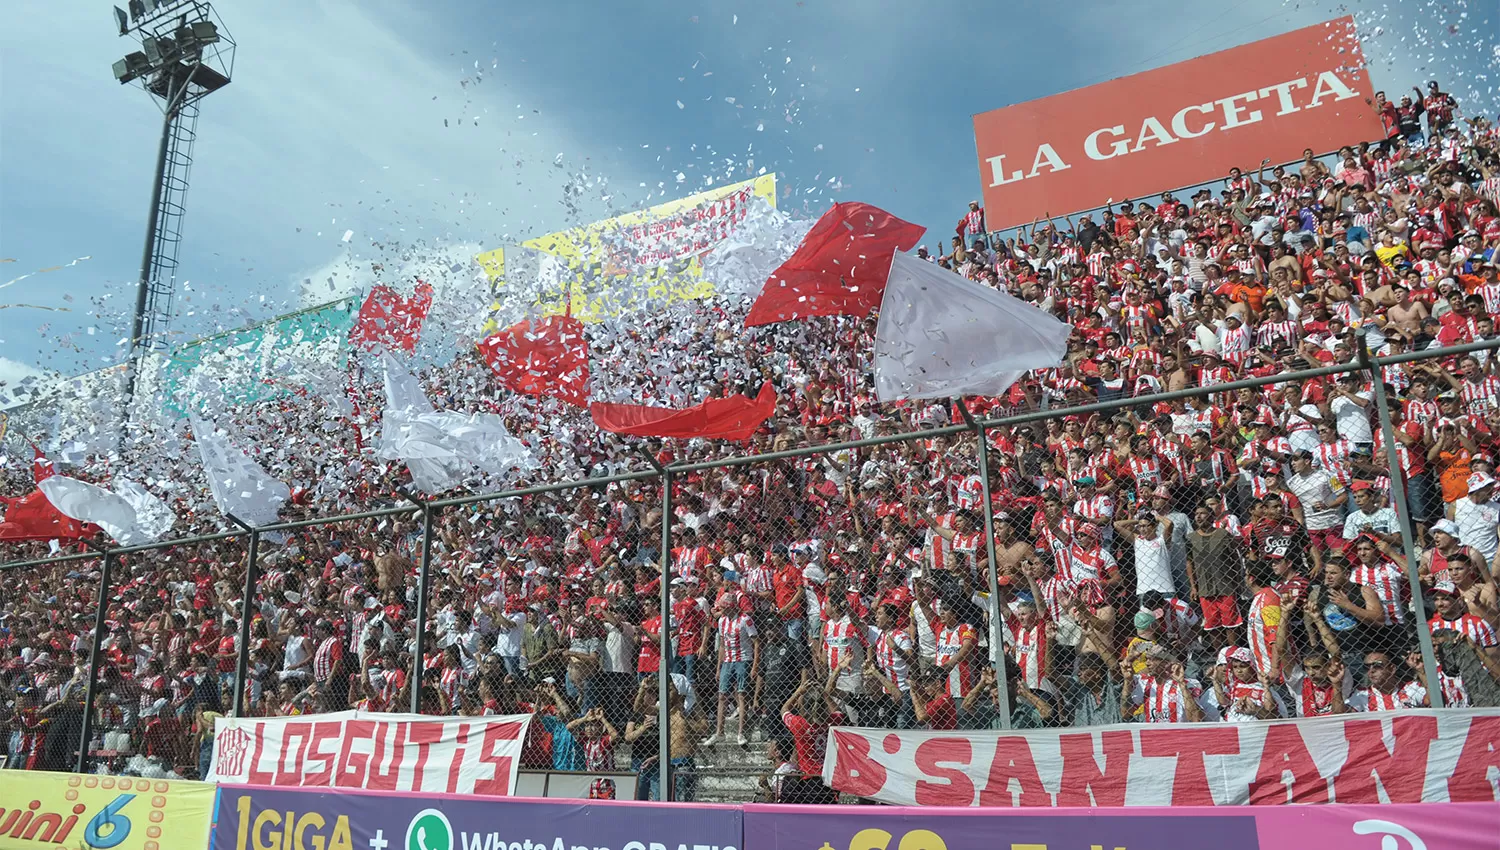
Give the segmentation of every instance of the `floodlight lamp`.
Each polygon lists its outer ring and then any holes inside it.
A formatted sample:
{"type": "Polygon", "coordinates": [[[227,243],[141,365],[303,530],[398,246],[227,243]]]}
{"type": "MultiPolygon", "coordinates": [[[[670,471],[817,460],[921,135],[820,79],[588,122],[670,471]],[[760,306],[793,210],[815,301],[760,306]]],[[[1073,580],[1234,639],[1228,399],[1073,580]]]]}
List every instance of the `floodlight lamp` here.
{"type": "Polygon", "coordinates": [[[130,17],[131,21],[138,21],[146,15],[146,10],[143,0],[129,0],[128,5],[130,17]]]}
{"type": "Polygon", "coordinates": [[[144,53],[137,51],[128,54],[122,59],[113,64],[113,69],[116,79],[123,84],[127,83],[151,71],[151,62],[144,53]]]}
{"type": "Polygon", "coordinates": [[[205,45],[217,43],[220,39],[216,25],[213,21],[195,21],[190,25],[193,37],[199,43],[205,45]]]}
{"type": "Polygon", "coordinates": [[[127,35],[129,28],[129,23],[127,13],[116,5],[112,10],[116,20],[120,35],[127,35]]]}
{"type": "Polygon", "coordinates": [[[177,46],[173,39],[166,37],[153,38],[149,36],[141,41],[144,52],[153,65],[159,65],[173,57],[177,50],[177,46]]]}

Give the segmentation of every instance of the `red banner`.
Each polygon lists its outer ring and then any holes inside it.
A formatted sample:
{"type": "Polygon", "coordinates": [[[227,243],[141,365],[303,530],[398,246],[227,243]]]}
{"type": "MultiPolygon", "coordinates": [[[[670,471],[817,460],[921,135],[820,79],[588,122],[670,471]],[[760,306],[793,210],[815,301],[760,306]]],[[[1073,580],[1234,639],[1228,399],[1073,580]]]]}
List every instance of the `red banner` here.
{"type": "Polygon", "coordinates": [[[287,787],[359,788],[376,790],[506,796],[515,788],[522,746],[531,715],[492,716],[469,718],[347,712],[279,718],[218,718],[215,728],[214,751],[208,781],[287,787]]]}
{"type": "Polygon", "coordinates": [[[422,325],[431,307],[433,292],[431,285],[419,281],[411,298],[404,297],[388,286],[378,285],[373,287],[362,306],[350,335],[351,343],[369,352],[383,349],[404,351],[409,354],[415,352],[422,325]]]}
{"type": "Polygon", "coordinates": [[[857,728],[830,729],[823,771],[824,781],[839,791],[895,805],[935,806],[1072,807],[1273,805],[1287,803],[1399,803],[1496,801],[1495,773],[1500,772],[1500,708],[1409,711],[1249,723],[1151,724],[1009,733],[900,731],[857,728]]]}
{"type": "Polygon", "coordinates": [[[553,397],[580,407],[588,405],[589,389],[589,351],[582,322],[569,315],[554,315],[535,320],[526,320],[499,331],[478,344],[479,351],[503,385],[515,392],[542,397],[553,397]]]}
{"type": "Polygon", "coordinates": [[[609,403],[593,403],[588,409],[597,427],[611,432],[638,436],[717,439],[736,441],[748,440],[761,425],[775,412],[776,395],[770,382],[764,384],[755,399],[741,395],[711,399],[689,408],[679,409],[609,403]]]}
{"type": "Polygon", "coordinates": [[[1253,173],[1263,158],[1282,163],[1299,158],[1306,147],[1321,155],[1344,145],[1384,137],[1352,17],[1344,17],[1253,43],[1100,84],[976,115],[974,128],[988,227],[997,231],[1050,215],[1062,215],[1224,177],[1233,166],[1253,173]]]}

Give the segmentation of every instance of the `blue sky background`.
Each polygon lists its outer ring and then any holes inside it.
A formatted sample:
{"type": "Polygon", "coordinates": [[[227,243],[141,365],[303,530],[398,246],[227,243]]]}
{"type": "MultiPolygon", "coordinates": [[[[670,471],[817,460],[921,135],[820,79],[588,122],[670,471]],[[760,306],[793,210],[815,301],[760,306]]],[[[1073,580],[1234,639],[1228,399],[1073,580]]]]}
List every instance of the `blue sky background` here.
{"type": "MultiPolygon", "coordinates": [[[[180,267],[176,330],[189,339],[298,307],[302,280],[314,281],[312,301],[403,246],[456,257],[774,169],[785,187],[781,205],[817,215],[835,200],[865,200],[932,228],[927,243],[945,234],[979,189],[970,115],[1155,67],[1345,14],[1356,14],[1376,84],[1394,91],[1436,77],[1472,111],[1494,114],[1500,12],[1494,2],[1309,3],[1208,0],[1201,2],[958,3],[947,0],[763,0],[753,3],[657,0],[516,2],[512,0],[222,0],[215,7],[240,46],[232,85],[204,101],[180,267]]],[[[133,301],[160,118],[146,94],[114,83],[109,64],[133,47],[114,33],[108,0],[8,0],[0,14],[0,261],[0,283],[88,255],[86,262],[0,287],[0,306],[0,315],[0,382],[39,369],[76,373],[119,362],[133,301]]]]}

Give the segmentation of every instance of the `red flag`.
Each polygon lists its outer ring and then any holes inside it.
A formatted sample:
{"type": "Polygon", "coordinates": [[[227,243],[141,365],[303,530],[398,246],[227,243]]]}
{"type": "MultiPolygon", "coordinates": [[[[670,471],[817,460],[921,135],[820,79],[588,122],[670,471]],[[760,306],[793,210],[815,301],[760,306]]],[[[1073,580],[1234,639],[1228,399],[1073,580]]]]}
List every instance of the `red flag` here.
{"type": "Polygon", "coordinates": [[[880,304],[894,251],[908,250],[915,246],[926,230],[867,203],[836,203],[811,229],[795,253],[773,273],[746,317],[745,326],[755,326],[819,315],[842,315],[865,316],[880,304]]]}
{"type": "Polygon", "coordinates": [[[596,403],[589,406],[590,415],[598,427],[611,432],[641,436],[723,439],[737,441],[747,440],[775,410],[776,396],[771,384],[766,382],[755,399],[740,395],[710,400],[686,409],[677,409],[608,403],[596,403]]]}
{"type": "Polygon", "coordinates": [[[77,540],[90,538],[99,533],[99,528],[93,524],[80,522],[61,514],[41,491],[37,490],[26,496],[17,498],[0,497],[0,502],[6,506],[5,517],[0,523],[0,541],[17,541],[77,540]]]}
{"type": "Polygon", "coordinates": [[[33,443],[34,458],[32,470],[35,483],[40,484],[43,480],[52,476],[55,472],[54,464],[33,443]]]}
{"type": "Polygon", "coordinates": [[[431,285],[419,281],[411,298],[404,297],[388,286],[378,284],[372,288],[361,308],[350,334],[351,343],[367,351],[374,351],[382,349],[403,351],[410,354],[415,352],[422,324],[431,307],[433,291],[431,285]]]}
{"type": "Polygon", "coordinates": [[[534,396],[553,397],[581,407],[588,405],[589,353],[582,322],[568,315],[555,315],[536,320],[526,320],[493,334],[478,345],[480,351],[505,386],[513,391],[534,396]]]}

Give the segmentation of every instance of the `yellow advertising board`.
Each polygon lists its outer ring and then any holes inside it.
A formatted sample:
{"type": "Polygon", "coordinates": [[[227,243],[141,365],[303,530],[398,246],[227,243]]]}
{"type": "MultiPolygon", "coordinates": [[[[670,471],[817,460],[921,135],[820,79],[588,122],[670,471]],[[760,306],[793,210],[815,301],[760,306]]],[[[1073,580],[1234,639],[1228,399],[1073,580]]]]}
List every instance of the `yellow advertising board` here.
{"type": "Polygon", "coordinates": [[[648,302],[693,300],[714,294],[712,283],[704,280],[698,258],[730,233],[747,216],[756,197],[776,207],[775,174],[767,174],[598,222],[526,240],[518,246],[487,251],[475,257],[491,281],[497,300],[506,298],[506,272],[539,280],[538,294],[526,295],[535,302],[534,316],[564,313],[570,292],[572,314],[585,322],[596,322],[648,302]]]}
{"type": "Polygon", "coordinates": [[[217,788],[207,783],[10,770],[0,770],[0,850],[33,850],[65,848],[109,848],[113,850],[174,850],[207,847],[217,788]]]}

